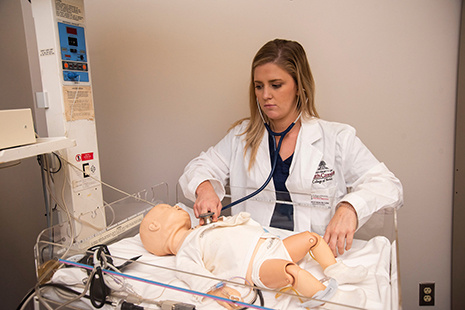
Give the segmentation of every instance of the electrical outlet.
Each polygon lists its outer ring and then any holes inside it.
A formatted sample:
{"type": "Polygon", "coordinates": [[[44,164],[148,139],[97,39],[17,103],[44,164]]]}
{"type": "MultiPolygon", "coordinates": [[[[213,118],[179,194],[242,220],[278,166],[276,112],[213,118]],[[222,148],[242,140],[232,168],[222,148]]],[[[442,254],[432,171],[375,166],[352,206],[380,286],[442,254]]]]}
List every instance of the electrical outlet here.
{"type": "Polygon", "coordinates": [[[433,282],[427,282],[429,283],[424,282],[419,284],[419,305],[422,306],[434,306],[435,294],[435,283],[433,282]]]}

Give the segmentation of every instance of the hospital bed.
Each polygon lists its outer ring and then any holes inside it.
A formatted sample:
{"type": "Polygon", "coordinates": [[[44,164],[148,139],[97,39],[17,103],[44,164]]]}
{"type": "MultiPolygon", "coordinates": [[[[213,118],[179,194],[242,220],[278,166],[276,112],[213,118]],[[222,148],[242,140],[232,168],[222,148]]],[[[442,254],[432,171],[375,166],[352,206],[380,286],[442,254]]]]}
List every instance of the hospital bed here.
{"type": "MultiPolygon", "coordinates": [[[[77,243],[70,238],[69,223],[62,223],[42,231],[38,237],[35,249],[35,256],[38,281],[36,288],[35,309],[197,309],[221,309],[216,300],[203,292],[199,292],[177,278],[177,274],[183,270],[175,270],[175,256],[158,257],[146,251],[143,247],[138,234],[139,223],[143,217],[155,204],[168,202],[168,188],[165,183],[132,195],[119,198],[103,207],[108,225],[98,233],[77,243]],[[111,287],[107,304],[100,296],[104,293],[98,287],[102,276],[105,280],[106,286],[111,287]],[[94,296],[79,296],[83,292],[89,295],[89,288],[93,285],[94,296]],[[95,266],[101,266],[101,273],[96,272],[95,266]],[[107,245],[108,253],[101,246],[103,244],[107,245]],[[93,251],[87,250],[94,247],[93,251]]],[[[358,287],[363,289],[367,297],[366,309],[401,309],[400,284],[398,269],[398,245],[396,225],[396,209],[380,210],[357,232],[352,249],[337,258],[349,266],[362,265],[368,267],[368,277],[363,281],[355,285],[340,285],[339,289],[348,290],[358,287]]],[[[297,296],[291,291],[280,292],[265,290],[258,290],[232,279],[216,279],[219,283],[223,282],[234,287],[245,296],[244,304],[238,303],[242,308],[259,309],[299,309],[299,304],[307,299],[297,296]]],[[[324,278],[321,267],[308,255],[300,262],[300,266],[308,270],[319,279],[324,278]]],[[[192,207],[193,203],[185,199],[178,187],[176,193],[176,203],[190,213],[193,225],[197,225],[198,221],[193,215],[192,207]]],[[[293,232],[274,228],[268,228],[272,232],[284,238],[293,232]]],[[[257,203],[275,203],[264,199],[265,194],[251,198],[257,203]]],[[[228,189],[223,205],[227,204],[231,199],[231,189],[228,189]]],[[[340,309],[359,309],[348,306],[340,305],[340,309]]],[[[309,203],[310,198],[299,203],[309,203]]],[[[324,305],[314,309],[326,309],[324,305]]],[[[194,278],[200,275],[189,274],[194,278]]]]}

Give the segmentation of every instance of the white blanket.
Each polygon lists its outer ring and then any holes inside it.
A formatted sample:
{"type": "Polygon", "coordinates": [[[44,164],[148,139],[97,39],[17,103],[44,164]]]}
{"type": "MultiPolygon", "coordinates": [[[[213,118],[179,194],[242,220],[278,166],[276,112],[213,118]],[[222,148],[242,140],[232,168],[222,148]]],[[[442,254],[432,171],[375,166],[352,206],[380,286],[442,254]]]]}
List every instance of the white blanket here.
{"type": "MultiPolygon", "coordinates": [[[[367,279],[356,285],[364,290],[367,296],[366,309],[396,309],[392,306],[391,297],[396,301],[396,296],[391,296],[391,245],[388,239],[384,237],[375,237],[368,241],[354,240],[352,249],[337,259],[343,260],[345,264],[350,266],[363,265],[367,267],[369,271],[367,279]]],[[[111,254],[117,257],[128,259],[138,255],[143,255],[138,261],[125,269],[124,273],[140,278],[184,288],[190,289],[187,285],[176,278],[175,265],[175,256],[159,257],[147,252],[143,247],[138,234],[136,236],[122,240],[109,246],[111,254]],[[159,268],[154,266],[168,267],[174,270],[159,268]]],[[[195,304],[197,308],[202,310],[219,309],[218,304],[213,300],[205,299],[200,303],[190,294],[131,279],[125,279],[126,284],[144,298],[156,300],[175,300],[195,304]]],[[[88,275],[80,268],[64,268],[57,271],[51,281],[68,285],[82,284],[82,280],[88,275]]],[[[275,294],[270,292],[264,292],[265,300],[265,307],[275,309],[298,309],[299,300],[286,297],[275,298],[275,294]]],[[[309,271],[319,279],[324,277],[320,266],[308,255],[299,265],[309,271]]],[[[274,229],[269,230],[285,238],[290,232],[274,229]]],[[[351,290],[353,285],[341,285],[340,289],[351,290]]],[[[158,308],[148,303],[142,303],[152,309],[158,308]]],[[[118,265],[123,262],[115,258],[114,264],[118,265]]],[[[397,290],[394,290],[393,295],[397,294],[397,290]]],[[[84,307],[84,303],[79,306],[84,307]]]]}

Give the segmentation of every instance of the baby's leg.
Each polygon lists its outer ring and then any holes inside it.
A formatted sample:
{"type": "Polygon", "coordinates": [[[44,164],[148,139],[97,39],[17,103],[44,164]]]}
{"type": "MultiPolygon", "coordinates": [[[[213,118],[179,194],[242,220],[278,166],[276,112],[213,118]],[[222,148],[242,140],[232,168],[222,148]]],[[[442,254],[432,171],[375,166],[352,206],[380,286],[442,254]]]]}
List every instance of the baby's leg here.
{"type": "MultiPolygon", "coordinates": [[[[296,290],[299,295],[317,299],[321,301],[329,301],[351,305],[358,307],[364,307],[366,299],[364,292],[360,289],[356,289],[352,291],[343,291],[337,290],[337,282],[332,279],[327,287],[319,281],[309,272],[301,268],[293,262],[281,259],[270,259],[263,262],[260,268],[259,273],[261,284],[272,289],[279,289],[290,285],[296,290]]],[[[321,302],[309,301],[303,304],[310,307],[321,305],[321,302]]],[[[339,309],[337,305],[333,308],[331,304],[326,304],[328,309],[339,309]]]]}
{"type": "Polygon", "coordinates": [[[284,239],[283,242],[293,261],[298,262],[310,251],[315,259],[322,267],[324,269],[329,266],[336,263],[334,255],[327,244],[322,237],[317,234],[306,231],[298,234],[293,235],[284,239]]]}
{"type": "Polygon", "coordinates": [[[309,232],[308,231],[293,235],[283,240],[283,242],[293,261],[296,262],[300,261],[309,251],[314,258],[322,267],[326,276],[336,279],[339,284],[350,283],[358,283],[366,278],[368,269],[363,266],[349,267],[341,262],[337,262],[327,243],[318,234],[309,232]]]}
{"type": "Polygon", "coordinates": [[[326,287],[311,274],[307,271],[301,268],[293,262],[281,259],[270,259],[265,261],[264,261],[260,268],[259,272],[260,282],[267,287],[273,289],[279,289],[290,285],[296,289],[300,294],[307,297],[311,297],[319,291],[325,290],[326,287]]]}

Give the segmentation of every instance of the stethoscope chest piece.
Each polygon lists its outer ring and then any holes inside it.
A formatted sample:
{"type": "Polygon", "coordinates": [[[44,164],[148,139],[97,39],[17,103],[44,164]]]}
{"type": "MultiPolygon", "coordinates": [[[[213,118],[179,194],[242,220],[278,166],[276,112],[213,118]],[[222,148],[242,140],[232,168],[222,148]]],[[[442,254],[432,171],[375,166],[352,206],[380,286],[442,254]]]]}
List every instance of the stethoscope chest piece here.
{"type": "Polygon", "coordinates": [[[204,219],[204,223],[203,226],[206,225],[211,224],[213,222],[212,217],[215,214],[212,212],[207,212],[209,213],[204,213],[199,215],[200,218],[204,219]]]}

